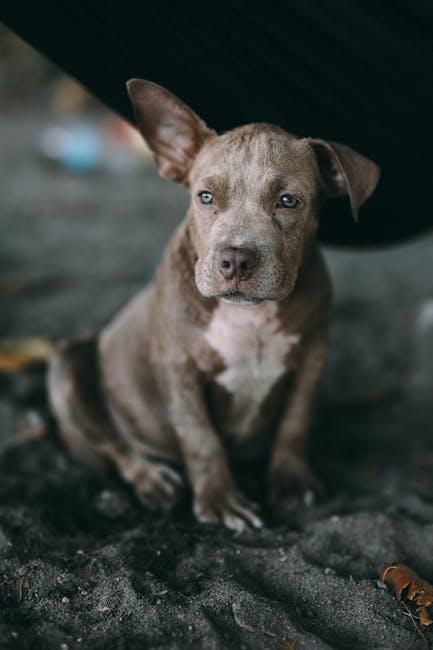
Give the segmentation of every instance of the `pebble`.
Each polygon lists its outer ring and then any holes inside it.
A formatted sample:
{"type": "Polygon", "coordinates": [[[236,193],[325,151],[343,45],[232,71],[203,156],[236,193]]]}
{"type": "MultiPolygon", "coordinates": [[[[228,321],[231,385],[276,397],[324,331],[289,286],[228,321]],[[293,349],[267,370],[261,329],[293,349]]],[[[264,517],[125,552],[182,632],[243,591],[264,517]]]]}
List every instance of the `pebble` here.
{"type": "Polygon", "coordinates": [[[126,513],[130,506],[128,498],[119,491],[109,490],[111,489],[105,489],[99,493],[95,500],[94,504],[95,508],[99,514],[109,519],[115,519],[120,517],[126,513]]]}

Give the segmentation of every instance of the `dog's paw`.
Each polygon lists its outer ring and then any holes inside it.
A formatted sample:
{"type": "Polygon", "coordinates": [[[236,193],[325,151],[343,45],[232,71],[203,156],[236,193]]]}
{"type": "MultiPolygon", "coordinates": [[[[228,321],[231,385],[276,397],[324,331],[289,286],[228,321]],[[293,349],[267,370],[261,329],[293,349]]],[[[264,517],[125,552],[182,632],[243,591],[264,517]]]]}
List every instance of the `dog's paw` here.
{"type": "Polygon", "coordinates": [[[216,524],[221,524],[234,531],[240,533],[251,527],[260,528],[264,525],[258,513],[258,507],[247,499],[234,488],[226,488],[208,489],[195,497],[194,506],[194,512],[198,520],[203,523],[216,524]]]}
{"type": "Polygon", "coordinates": [[[278,504],[285,501],[302,500],[308,505],[314,499],[314,495],[322,493],[323,489],[321,483],[316,477],[307,463],[302,459],[295,456],[283,454],[279,454],[274,457],[269,469],[269,497],[271,504],[278,504]]]}
{"type": "Polygon", "coordinates": [[[129,462],[122,468],[122,474],[125,480],[131,483],[140,502],[147,508],[152,510],[163,509],[167,509],[173,505],[183,485],[183,480],[180,474],[171,467],[163,463],[152,462],[146,459],[140,458],[131,458],[129,462]]]}

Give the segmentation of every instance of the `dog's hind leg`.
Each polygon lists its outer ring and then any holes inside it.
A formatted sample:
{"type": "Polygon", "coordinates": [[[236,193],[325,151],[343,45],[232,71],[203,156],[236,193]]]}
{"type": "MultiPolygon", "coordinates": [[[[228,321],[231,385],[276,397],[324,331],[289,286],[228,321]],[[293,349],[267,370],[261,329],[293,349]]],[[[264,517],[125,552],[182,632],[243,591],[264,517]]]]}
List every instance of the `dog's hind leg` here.
{"type": "Polygon", "coordinates": [[[51,406],[59,425],[60,434],[71,449],[82,461],[95,467],[100,470],[104,470],[107,463],[100,451],[108,445],[114,445],[119,452],[124,451],[122,441],[115,429],[105,405],[100,383],[97,344],[96,336],[60,344],[50,362],[48,374],[48,388],[51,406]]]}
{"type": "Polygon", "coordinates": [[[73,452],[83,461],[104,472],[108,460],[114,463],[124,479],[132,484],[140,501],[149,508],[162,507],[172,502],[183,482],[178,472],[166,464],[147,457],[134,451],[115,426],[106,405],[100,379],[97,338],[93,337],[60,344],[50,363],[48,378],[48,386],[51,405],[59,425],[61,435],[73,452]]]}

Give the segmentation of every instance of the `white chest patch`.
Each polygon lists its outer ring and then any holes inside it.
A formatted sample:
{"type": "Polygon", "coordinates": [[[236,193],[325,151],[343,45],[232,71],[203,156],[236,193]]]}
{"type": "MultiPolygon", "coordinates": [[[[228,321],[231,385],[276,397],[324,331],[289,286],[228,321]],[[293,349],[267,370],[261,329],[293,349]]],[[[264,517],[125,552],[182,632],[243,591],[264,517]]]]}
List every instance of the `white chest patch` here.
{"type": "Polygon", "coordinates": [[[232,419],[230,428],[234,435],[247,436],[251,426],[259,411],[261,405],[275,383],[286,370],[285,360],[292,347],[300,342],[300,336],[286,333],[279,330],[280,325],[277,316],[278,308],[276,302],[264,302],[257,306],[243,307],[221,303],[215,310],[210,324],[205,334],[208,343],[222,358],[226,368],[216,377],[217,382],[233,395],[233,404],[232,419]]]}

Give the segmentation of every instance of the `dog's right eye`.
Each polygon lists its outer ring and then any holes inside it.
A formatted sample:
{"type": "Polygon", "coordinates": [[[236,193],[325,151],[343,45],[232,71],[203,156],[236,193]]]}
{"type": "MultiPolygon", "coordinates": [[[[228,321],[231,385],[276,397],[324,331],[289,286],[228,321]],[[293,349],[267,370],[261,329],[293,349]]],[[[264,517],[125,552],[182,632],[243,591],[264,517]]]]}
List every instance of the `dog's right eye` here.
{"type": "Polygon", "coordinates": [[[207,205],[212,203],[213,201],[213,196],[212,192],[208,191],[200,191],[198,195],[202,203],[207,205]]]}

